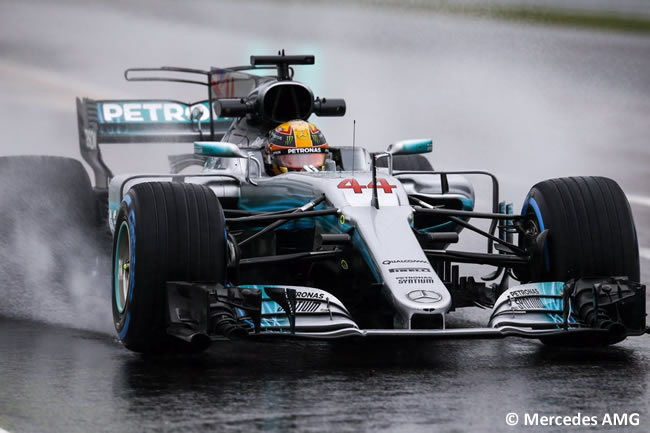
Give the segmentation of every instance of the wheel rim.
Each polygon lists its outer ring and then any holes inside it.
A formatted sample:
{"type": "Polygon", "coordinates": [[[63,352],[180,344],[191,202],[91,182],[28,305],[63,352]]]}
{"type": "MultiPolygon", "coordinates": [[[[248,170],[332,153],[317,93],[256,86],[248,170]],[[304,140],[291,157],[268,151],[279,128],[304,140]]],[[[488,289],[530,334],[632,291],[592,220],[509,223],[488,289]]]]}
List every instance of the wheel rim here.
{"type": "Polygon", "coordinates": [[[534,213],[529,212],[526,216],[527,218],[523,221],[522,225],[524,233],[527,237],[533,238],[541,232],[539,223],[534,213]]]}
{"type": "Polygon", "coordinates": [[[124,312],[129,294],[130,290],[130,262],[131,258],[130,237],[129,227],[126,221],[123,221],[119,229],[116,245],[115,258],[114,281],[114,292],[117,309],[120,314],[124,312]]]}

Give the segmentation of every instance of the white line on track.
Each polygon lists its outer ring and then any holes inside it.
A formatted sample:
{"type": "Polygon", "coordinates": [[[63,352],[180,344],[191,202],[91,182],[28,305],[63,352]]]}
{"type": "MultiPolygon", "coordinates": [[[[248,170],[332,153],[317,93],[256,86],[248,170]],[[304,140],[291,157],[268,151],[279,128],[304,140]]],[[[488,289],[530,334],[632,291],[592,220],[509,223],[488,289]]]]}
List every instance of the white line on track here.
{"type": "Polygon", "coordinates": [[[650,248],[645,248],[641,247],[640,249],[639,247],[639,254],[641,258],[646,260],[650,261],[650,248]]]}
{"type": "Polygon", "coordinates": [[[632,194],[627,194],[628,201],[632,204],[641,206],[650,207],[650,197],[632,194]]]}
{"type": "Polygon", "coordinates": [[[9,433],[9,432],[1,428],[0,429],[0,433],[9,433]]]}

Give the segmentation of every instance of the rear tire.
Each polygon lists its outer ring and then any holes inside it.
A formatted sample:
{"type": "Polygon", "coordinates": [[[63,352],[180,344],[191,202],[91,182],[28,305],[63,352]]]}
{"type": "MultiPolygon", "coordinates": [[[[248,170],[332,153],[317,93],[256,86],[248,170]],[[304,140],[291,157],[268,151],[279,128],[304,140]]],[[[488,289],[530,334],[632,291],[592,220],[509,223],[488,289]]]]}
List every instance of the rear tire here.
{"type": "Polygon", "coordinates": [[[521,276],[522,281],[566,281],[573,278],[592,277],[626,276],[633,281],[638,282],[640,278],[638,245],[635,227],[631,210],[625,194],[615,181],[602,177],[571,177],[547,180],[539,183],[532,187],[524,203],[522,214],[527,217],[524,223],[534,232],[549,231],[542,258],[536,269],[521,276]]]}
{"type": "Polygon", "coordinates": [[[209,188],[201,185],[163,182],[152,182],[135,185],[123,199],[117,218],[114,235],[112,285],[111,295],[115,328],[121,340],[128,349],[138,352],[184,352],[202,350],[207,347],[193,347],[167,335],[167,312],[165,282],[170,281],[209,282],[225,283],[226,277],[226,244],[224,215],[218,199],[209,188]]]}
{"type": "Polygon", "coordinates": [[[93,189],[86,171],[80,162],[71,158],[52,156],[28,155],[30,156],[16,156],[0,157],[0,201],[4,226],[9,218],[23,218],[27,216],[37,217],[45,225],[58,225],[58,222],[48,223],[57,219],[65,220],[85,229],[96,227],[98,219],[93,189]]]}
{"type": "MultiPolygon", "coordinates": [[[[80,284],[79,277],[91,275],[97,268],[97,243],[98,223],[95,196],[86,170],[79,161],[65,157],[31,155],[0,157],[0,274],[5,284],[5,291],[16,291],[2,294],[14,302],[2,302],[0,313],[39,318],[43,317],[50,306],[41,305],[42,299],[31,292],[32,287],[48,291],[48,295],[65,305],[71,305],[75,300],[71,287],[80,284]]],[[[66,323],[73,321],[61,314],[55,319],[66,323]]]]}

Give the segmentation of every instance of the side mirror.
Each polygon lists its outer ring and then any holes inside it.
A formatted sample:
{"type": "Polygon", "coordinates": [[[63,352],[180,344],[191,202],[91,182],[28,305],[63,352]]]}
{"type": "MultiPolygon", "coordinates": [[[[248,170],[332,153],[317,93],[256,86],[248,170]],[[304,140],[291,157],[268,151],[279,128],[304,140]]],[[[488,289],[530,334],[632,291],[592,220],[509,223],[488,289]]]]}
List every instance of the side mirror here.
{"type": "Polygon", "coordinates": [[[248,155],[243,152],[236,144],[224,142],[201,141],[203,142],[194,142],[194,155],[204,157],[225,157],[248,158],[248,155]]]}
{"type": "Polygon", "coordinates": [[[387,150],[388,153],[392,155],[400,155],[417,154],[428,153],[432,151],[432,139],[412,139],[410,140],[402,140],[390,145],[387,150]]]}

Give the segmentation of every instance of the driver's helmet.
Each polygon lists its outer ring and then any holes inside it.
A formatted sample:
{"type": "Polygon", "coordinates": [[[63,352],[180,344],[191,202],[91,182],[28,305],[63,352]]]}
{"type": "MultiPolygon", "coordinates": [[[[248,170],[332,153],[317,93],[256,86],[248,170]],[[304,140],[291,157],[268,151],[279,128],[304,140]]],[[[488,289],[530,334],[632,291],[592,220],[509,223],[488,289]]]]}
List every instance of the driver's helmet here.
{"type": "Polygon", "coordinates": [[[320,171],[325,162],[328,146],[324,136],[316,126],[303,120],[293,120],[282,124],[269,132],[264,144],[264,156],[266,171],[271,176],[293,171],[320,171]]]}

